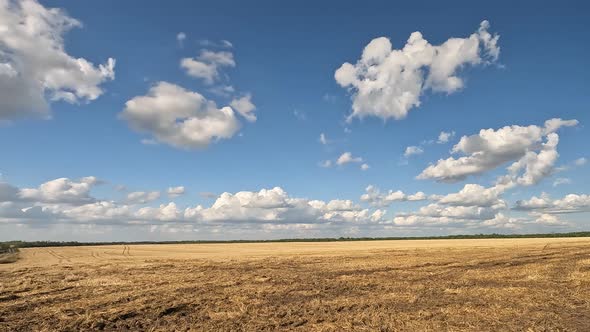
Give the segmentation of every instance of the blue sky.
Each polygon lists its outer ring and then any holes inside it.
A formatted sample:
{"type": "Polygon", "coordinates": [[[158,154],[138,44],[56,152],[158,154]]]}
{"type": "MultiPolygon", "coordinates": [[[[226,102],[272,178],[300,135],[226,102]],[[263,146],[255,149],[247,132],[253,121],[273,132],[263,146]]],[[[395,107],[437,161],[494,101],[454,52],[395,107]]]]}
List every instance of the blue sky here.
{"type": "Polygon", "coordinates": [[[0,112],[1,188],[13,194],[0,195],[0,240],[18,239],[105,240],[309,237],[322,236],[382,236],[495,232],[516,232],[585,230],[590,200],[586,183],[590,180],[587,164],[589,77],[588,55],[589,7],[583,2],[541,3],[537,2],[478,4],[468,2],[436,3],[351,2],[295,3],[218,1],[213,3],[137,1],[116,2],[0,1],[0,24],[7,27],[0,38],[0,112]],[[411,34],[417,30],[435,51],[421,60],[403,58],[406,79],[393,64],[411,34]],[[176,105],[163,102],[164,82],[175,89],[170,99],[186,101],[194,119],[213,120],[177,133],[188,118],[176,105]],[[471,157],[477,171],[464,176],[454,162],[448,171],[439,159],[471,157]],[[477,202],[443,199],[466,188],[475,190],[464,196],[485,197],[484,189],[492,189],[494,201],[477,202]],[[409,93],[418,88],[414,106],[394,107],[401,93],[409,93]],[[425,199],[385,198],[389,190],[412,194],[423,191],[425,199]],[[465,146],[478,145],[485,161],[476,158],[465,148],[450,152],[464,138],[465,146]],[[357,76],[338,79],[335,74],[347,62],[356,68],[357,76]],[[134,202],[128,194],[158,192],[150,202],[134,202]],[[441,47],[451,38],[461,39],[462,50],[441,47]],[[45,24],[28,26],[9,25],[27,17],[45,24]],[[479,147],[481,129],[492,129],[485,148],[479,147]],[[23,93],[23,85],[47,105],[45,109],[23,93]],[[362,198],[368,186],[380,187],[381,195],[362,198]],[[554,129],[549,130],[544,122],[553,118],[567,120],[554,129]],[[242,109],[231,102],[248,97],[252,107],[242,109]],[[80,23],[60,32],[63,19],[75,19],[80,23]],[[403,154],[410,145],[418,147],[424,152],[407,157],[403,154]],[[78,57],[91,63],[91,72],[79,70],[78,57]],[[163,217],[161,210],[173,201],[176,212],[163,217]],[[212,109],[195,105],[198,98],[217,104],[212,109]],[[167,196],[168,187],[184,187],[183,194],[167,196]],[[337,158],[349,151],[353,158],[337,166],[337,158]],[[445,143],[436,143],[441,132],[454,133],[445,143]],[[219,121],[222,107],[231,107],[231,116],[219,121]],[[361,57],[367,45],[374,45],[363,65],[361,57]],[[527,140],[512,140],[523,127],[527,140]],[[560,141],[554,148],[547,145],[554,134],[560,141]],[[512,172],[506,168],[521,160],[521,168],[512,172]],[[186,208],[203,208],[189,217],[186,208]],[[536,196],[543,204],[524,204],[536,196]],[[230,85],[234,90],[223,95],[219,90],[230,85]],[[435,170],[417,180],[431,164],[435,170]],[[39,215],[26,214],[32,208],[39,209],[39,215]],[[116,61],[107,71],[109,57],[116,61]],[[479,31],[484,19],[490,24],[479,31]],[[332,167],[320,167],[329,160],[332,167]]]}

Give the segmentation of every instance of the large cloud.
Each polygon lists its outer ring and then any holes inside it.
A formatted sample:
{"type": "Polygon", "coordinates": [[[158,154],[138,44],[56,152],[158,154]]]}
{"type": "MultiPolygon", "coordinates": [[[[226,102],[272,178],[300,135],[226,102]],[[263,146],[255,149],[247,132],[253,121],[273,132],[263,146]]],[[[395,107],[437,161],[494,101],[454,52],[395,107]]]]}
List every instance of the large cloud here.
{"type": "Polygon", "coordinates": [[[152,135],[158,141],[177,147],[190,149],[195,148],[203,148],[209,145],[212,141],[230,138],[236,134],[240,127],[240,123],[231,107],[218,108],[215,103],[204,98],[201,94],[187,90],[179,86],[165,82],[159,82],[149,90],[148,94],[144,96],[138,96],[126,102],[124,110],[120,115],[134,130],[152,135]]]}
{"type": "Polygon", "coordinates": [[[219,196],[211,207],[207,208],[198,207],[194,209],[185,211],[185,215],[189,213],[192,218],[196,217],[206,221],[222,221],[300,223],[350,222],[374,221],[380,217],[380,212],[363,209],[349,200],[332,200],[327,202],[318,200],[312,200],[290,197],[280,186],[270,189],[263,189],[258,192],[243,191],[234,194],[224,193],[219,196]]]}
{"type": "Polygon", "coordinates": [[[150,221],[175,221],[180,220],[182,215],[174,202],[171,202],[167,204],[161,204],[158,208],[150,207],[145,207],[140,209],[133,213],[132,217],[136,219],[150,221]]]}
{"type": "Polygon", "coordinates": [[[517,210],[537,212],[547,214],[576,213],[581,212],[586,212],[590,211],[590,195],[582,194],[569,194],[560,199],[552,200],[548,194],[544,193],[539,197],[534,196],[528,200],[520,200],[516,202],[515,209],[517,210]]]}
{"type": "Polygon", "coordinates": [[[559,138],[555,131],[564,126],[577,126],[578,120],[570,120],[552,119],[546,121],[544,127],[534,125],[526,126],[511,125],[496,130],[492,129],[482,129],[479,134],[468,136],[463,136],[459,142],[453,147],[452,152],[458,154],[460,153],[466,155],[458,158],[452,157],[439,160],[434,165],[430,165],[418,175],[417,179],[432,179],[443,182],[455,182],[463,180],[469,176],[481,174],[496,168],[510,161],[516,161],[509,168],[510,178],[521,185],[529,185],[537,183],[552,172],[558,155],[556,150],[559,138]]]}
{"type": "Polygon", "coordinates": [[[501,212],[507,210],[507,203],[501,199],[501,194],[505,192],[511,186],[503,185],[497,185],[488,188],[475,184],[466,184],[459,192],[442,195],[431,195],[430,200],[437,202],[421,207],[416,212],[403,213],[399,213],[393,218],[392,223],[398,226],[463,226],[505,228],[519,228],[523,221],[507,217],[501,212]]]}
{"type": "MultiPolygon", "coordinates": [[[[256,109],[250,93],[244,93],[239,96],[234,95],[229,106],[218,108],[215,102],[207,99],[198,92],[191,91],[172,83],[162,81],[151,87],[145,96],[137,96],[127,101],[124,110],[119,116],[127,121],[134,130],[152,135],[155,139],[145,139],[141,141],[150,144],[161,142],[183,149],[194,149],[207,147],[212,141],[232,138],[242,126],[236,115],[237,113],[248,122],[255,122],[257,118],[254,112],[256,109]]],[[[181,66],[189,76],[203,79],[209,85],[217,82],[220,78],[220,68],[225,67],[235,67],[236,63],[232,53],[228,51],[220,51],[202,50],[197,58],[182,58],[181,66]]],[[[234,86],[222,85],[210,87],[208,91],[230,98],[235,92],[234,86]]],[[[225,42],[226,46],[231,46],[230,42],[225,42]]]]}
{"type": "Polygon", "coordinates": [[[103,82],[114,79],[115,60],[111,58],[97,67],[86,59],[73,57],[65,51],[63,36],[70,29],[81,26],[80,22],[66,15],[64,11],[55,8],[49,9],[33,0],[0,0],[0,120],[9,120],[17,118],[34,116],[49,118],[49,102],[61,100],[71,103],[87,102],[97,98],[104,92],[100,86],[103,82]]]}
{"type": "MultiPolygon", "coordinates": [[[[428,198],[422,191],[410,196],[398,191],[380,192],[375,186],[369,186],[360,201],[375,206],[367,209],[354,201],[341,199],[325,200],[316,200],[290,195],[280,187],[252,191],[226,192],[215,196],[214,202],[208,206],[200,205],[179,206],[175,201],[156,205],[148,201],[158,198],[160,191],[138,191],[118,201],[93,197],[90,192],[93,186],[100,181],[91,176],[77,180],[64,178],[49,181],[36,188],[21,189],[6,183],[0,184],[0,224],[24,225],[42,227],[59,224],[74,227],[138,227],[162,227],[181,232],[185,229],[192,232],[198,228],[208,232],[227,232],[239,237],[241,231],[251,231],[254,236],[261,231],[279,234],[281,230],[300,230],[299,236],[327,236],[349,232],[381,231],[385,229],[422,229],[434,227],[440,229],[451,228],[462,229],[517,229],[527,225],[546,226],[564,226],[569,225],[556,215],[561,213],[589,211],[590,199],[587,195],[568,195],[561,199],[552,200],[547,196],[517,203],[518,209],[527,212],[529,216],[525,218],[517,218],[507,215],[509,210],[500,196],[508,187],[498,185],[488,188],[473,184],[469,184],[459,191],[442,196],[433,195],[428,198]],[[428,199],[432,201],[413,212],[401,212],[388,219],[386,208],[393,201],[416,201],[428,199]],[[312,229],[319,232],[306,233],[312,229]]],[[[283,236],[293,236],[286,232],[283,236]]]]}
{"type": "Polygon", "coordinates": [[[25,205],[20,202],[8,201],[10,202],[0,202],[0,225],[3,223],[18,223],[22,224],[25,223],[28,225],[33,226],[57,220],[57,215],[52,212],[49,208],[45,207],[25,205]]]}
{"type": "Polygon", "coordinates": [[[494,219],[496,215],[497,210],[492,208],[473,206],[445,206],[434,203],[420,208],[417,212],[409,213],[402,213],[393,218],[393,223],[400,226],[415,225],[424,225],[431,224],[438,225],[453,224],[478,222],[494,219]]]}
{"type": "Polygon", "coordinates": [[[18,200],[19,189],[9,184],[4,182],[0,182],[0,202],[6,202],[18,200]]]}
{"type": "Polygon", "coordinates": [[[399,213],[389,222],[397,226],[427,227],[463,227],[519,229],[526,225],[549,226],[567,226],[571,224],[559,219],[555,214],[583,212],[590,212],[590,196],[586,195],[569,194],[561,199],[553,200],[545,193],[538,197],[533,197],[529,200],[518,200],[513,210],[528,212],[528,217],[511,217],[506,214],[509,212],[508,203],[501,198],[502,194],[516,184],[510,184],[498,184],[488,188],[475,184],[467,184],[458,192],[440,196],[431,196],[430,199],[437,202],[424,206],[413,212],[399,213]]]}
{"type": "Polygon", "coordinates": [[[95,204],[96,199],[90,195],[91,189],[101,182],[95,177],[90,176],[75,180],[67,178],[59,178],[43,183],[36,188],[18,188],[4,182],[0,183],[0,222],[4,221],[37,225],[49,222],[60,220],[64,217],[63,212],[63,208],[74,209],[90,205],[95,204]]]}
{"type": "Polygon", "coordinates": [[[453,206],[472,206],[489,207],[498,206],[505,207],[506,203],[500,197],[503,192],[504,192],[505,188],[498,186],[487,188],[477,184],[466,184],[458,193],[451,193],[442,197],[438,201],[439,203],[446,204],[453,206]]]}
{"type": "Polygon", "coordinates": [[[55,218],[62,222],[90,223],[98,221],[103,222],[107,221],[111,223],[120,224],[130,222],[130,218],[132,215],[132,208],[128,205],[122,204],[112,201],[105,201],[101,200],[96,202],[78,206],[60,205],[50,206],[49,208],[52,212],[55,218]]]}
{"type": "Polygon", "coordinates": [[[27,188],[21,189],[18,195],[21,200],[58,204],[64,204],[83,205],[94,201],[95,199],[89,195],[92,187],[99,183],[98,179],[95,177],[89,176],[91,177],[85,177],[79,180],[73,180],[66,178],[60,178],[43,183],[37,188],[27,188]]]}
{"type": "MultiPolygon", "coordinates": [[[[87,177],[76,181],[65,178],[48,181],[37,188],[21,189],[5,183],[0,183],[0,222],[22,223],[26,224],[33,220],[37,223],[74,223],[133,224],[148,225],[163,222],[188,223],[204,225],[227,224],[319,224],[342,223],[370,223],[382,221],[385,211],[364,209],[350,200],[336,200],[324,201],[293,197],[279,187],[257,191],[243,191],[235,193],[226,192],[216,197],[214,203],[208,207],[200,206],[181,208],[174,201],[156,206],[137,206],[137,204],[146,204],[161,197],[159,191],[141,191],[129,193],[122,201],[103,200],[90,196],[90,190],[98,181],[93,177],[87,177]]],[[[184,191],[184,187],[176,187],[170,192],[177,193],[184,191]]]]}
{"type": "Polygon", "coordinates": [[[352,91],[353,111],[349,118],[371,116],[379,117],[385,120],[390,118],[399,119],[405,118],[411,109],[420,105],[420,96],[428,90],[450,94],[464,87],[463,79],[458,76],[458,71],[468,65],[475,65],[493,62],[498,58],[500,49],[497,44],[499,36],[488,33],[489,23],[483,20],[477,32],[465,38],[451,38],[440,45],[432,45],[418,32],[412,32],[404,48],[394,50],[389,39],[384,37],[373,39],[365,48],[360,59],[356,64],[344,63],[335,73],[335,79],[340,86],[347,87],[352,91]]]}

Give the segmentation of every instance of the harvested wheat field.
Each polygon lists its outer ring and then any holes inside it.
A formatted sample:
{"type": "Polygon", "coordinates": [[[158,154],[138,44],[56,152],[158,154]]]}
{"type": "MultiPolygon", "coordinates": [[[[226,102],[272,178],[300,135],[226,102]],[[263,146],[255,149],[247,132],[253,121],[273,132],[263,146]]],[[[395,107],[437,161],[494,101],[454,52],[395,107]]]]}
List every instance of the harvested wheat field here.
{"type": "Polygon", "coordinates": [[[334,331],[352,330],[357,331],[590,331],[590,238],[564,238],[560,239],[507,239],[284,243],[98,246],[22,249],[18,262],[0,265],[0,331],[56,331],[101,330],[246,331],[269,330],[334,331]]]}

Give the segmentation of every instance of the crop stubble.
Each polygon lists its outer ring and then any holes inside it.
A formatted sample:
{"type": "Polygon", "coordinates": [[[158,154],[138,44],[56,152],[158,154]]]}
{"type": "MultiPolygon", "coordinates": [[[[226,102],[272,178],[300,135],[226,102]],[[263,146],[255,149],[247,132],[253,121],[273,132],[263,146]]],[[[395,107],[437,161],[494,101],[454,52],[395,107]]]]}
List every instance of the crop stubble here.
{"type": "Polygon", "coordinates": [[[256,330],[375,331],[458,330],[481,331],[514,330],[523,331],[590,331],[590,238],[570,238],[565,239],[541,239],[382,241],[356,242],[161,245],[129,245],[22,249],[18,262],[0,265],[0,331],[59,330],[137,330],[252,331],[256,330]]]}

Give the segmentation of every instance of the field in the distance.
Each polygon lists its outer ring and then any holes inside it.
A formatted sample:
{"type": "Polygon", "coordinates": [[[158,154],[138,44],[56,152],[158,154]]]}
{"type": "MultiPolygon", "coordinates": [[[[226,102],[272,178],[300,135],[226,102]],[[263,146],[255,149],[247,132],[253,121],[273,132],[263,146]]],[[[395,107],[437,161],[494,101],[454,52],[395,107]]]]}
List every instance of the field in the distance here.
{"type": "Polygon", "coordinates": [[[0,265],[0,331],[59,330],[153,330],[236,331],[274,330],[337,331],[459,330],[480,331],[586,331],[590,330],[590,238],[546,238],[534,239],[421,240],[352,242],[154,245],[126,245],[22,249],[18,262],[0,265]]]}

